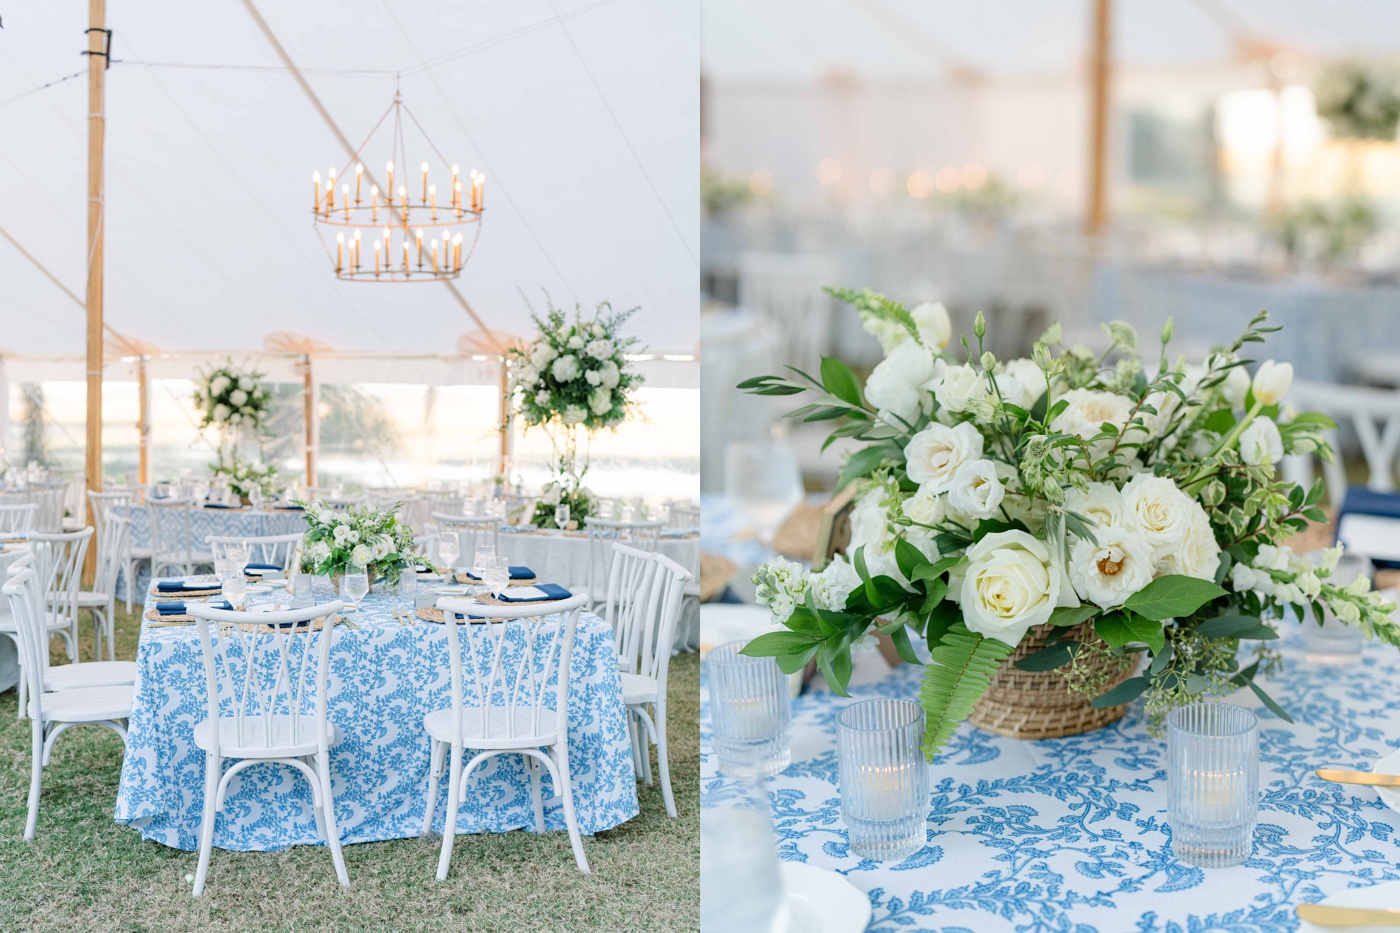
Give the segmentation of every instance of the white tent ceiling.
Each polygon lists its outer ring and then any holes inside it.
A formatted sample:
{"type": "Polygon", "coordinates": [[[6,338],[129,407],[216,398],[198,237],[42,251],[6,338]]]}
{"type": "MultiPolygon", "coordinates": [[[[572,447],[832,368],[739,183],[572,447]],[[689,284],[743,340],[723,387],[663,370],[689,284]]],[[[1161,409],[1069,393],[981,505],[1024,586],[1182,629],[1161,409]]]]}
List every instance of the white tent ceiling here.
{"type": "MultiPolygon", "coordinates": [[[[389,104],[398,71],[405,99],[445,157],[487,173],[487,213],[476,253],[456,285],[493,332],[528,334],[527,301],[542,309],[545,289],[557,304],[640,306],[633,329],[652,352],[693,353],[698,332],[698,0],[475,0],[458,3],[410,3],[405,0],[302,0],[296,4],[259,1],[257,7],[345,135],[357,146],[389,104]]],[[[336,281],[309,215],[312,170],[345,165],[347,156],[239,0],[160,4],[107,0],[116,62],[107,73],[106,319],[121,335],[170,351],[256,349],[276,331],[305,335],[338,351],[451,352],[475,324],[443,284],[371,285],[336,281]]],[[[0,39],[0,227],[79,298],[85,292],[86,78],[27,94],[34,87],[85,67],[86,2],[6,4],[0,39]]],[[[82,353],[83,309],[0,236],[0,352],[27,355],[82,353]]],[[[382,133],[364,161],[382,173],[389,139],[382,133]]],[[[409,135],[408,165],[438,161],[409,135]]]]}

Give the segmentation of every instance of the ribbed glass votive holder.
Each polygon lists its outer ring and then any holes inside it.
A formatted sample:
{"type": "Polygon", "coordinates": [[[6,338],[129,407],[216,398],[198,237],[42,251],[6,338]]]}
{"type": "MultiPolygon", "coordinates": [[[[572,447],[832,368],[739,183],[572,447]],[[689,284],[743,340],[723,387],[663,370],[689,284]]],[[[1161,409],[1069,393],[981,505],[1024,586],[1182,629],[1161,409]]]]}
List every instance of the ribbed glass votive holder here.
{"type": "Polygon", "coordinates": [[[767,778],[782,772],[790,762],[791,707],[788,680],[771,657],[749,657],[739,653],[748,640],[739,640],[717,646],[706,657],[713,732],[712,745],[718,759],[719,770],[728,777],[744,779],[767,778]]]}
{"type": "Polygon", "coordinates": [[[925,725],[924,711],[918,703],[900,699],[880,698],[850,704],[837,717],[839,775],[843,818],[847,826],[850,851],[859,857],[886,860],[899,860],[920,850],[926,843],[926,821],[930,804],[928,770],[920,747],[925,725]]]}
{"type": "Polygon", "coordinates": [[[1168,822],[1172,831],[1172,849],[1178,860],[1206,868],[1226,867],[1243,863],[1251,851],[1259,797],[1258,717],[1252,711],[1225,703],[1201,703],[1173,710],[1168,716],[1167,776],[1168,780],[1168,822]]]}

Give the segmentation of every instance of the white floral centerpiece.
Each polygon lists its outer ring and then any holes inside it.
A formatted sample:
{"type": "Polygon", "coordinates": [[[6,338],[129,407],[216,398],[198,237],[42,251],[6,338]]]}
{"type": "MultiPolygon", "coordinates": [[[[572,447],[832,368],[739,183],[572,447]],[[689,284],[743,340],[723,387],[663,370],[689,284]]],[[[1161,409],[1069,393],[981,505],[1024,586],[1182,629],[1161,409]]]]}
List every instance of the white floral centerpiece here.
{"type": "Polygon", "coordinates": [[[302,539],[302,572],[339,579],[353,565],[362,565],[373,580],[397,581],[403,569],[423,559],[414,549],[412,530],[398,519],[399,504],[382,511],[362,506],[336,512],[320,502],[296,502],[306,509],[307,530],[302,539]]]}
{"type": "Polygon", "coordinates": [[[1334,136],[1343,139],[1370,139],[1393,142],[1400,122],[1400,81],[1393,70],[1357,61],[1344,61],[1332,64],[1322,72],[1313,91],[1317,115],[1328,123],[1334,136]]]}
{"type": "Polygon", "coordinates": [[[261,382],[264,374],[253,370],[243,371],[236,369],[231,360],[224,365],[203,373],[195,389],[193,399],[195,407],[201,414],[201,427],[261,429],[272,411],[272,396],[261,382]]]}
{"type": "Polygon", "coordinates": [[[548,483],[543,487],[540,498],[531,517],[531,523],[540,528],[558,528],[554,515],[559,505],[566,504],[569,508],[569,520],[581,527],[585,519],[597,509],[597,497],[589,488],[572,483],[572,476],[564,476],[559,479],[548,483]]]}
{"type": "Polygon", "coordinates": [[[1198,364],[1169,359],[1170,320],[1150,369],[1137,350],[1136,334],[1124,323],[1105,325],[1113,346],[1102,354],[1063,344],[1056,325],[1034,344],[1032,358],[1000,361],[981,348],[986,325],[979,313],[971,345],[950,346],[951,326],[940,305],[907,309],[873,292],[832,291],[856,306],[887,352],[863,385],[840,360],[822,359],[820,375],[747,379],[740,387],[759,395],[820,394],[791,416],[839,422],[833,434],[863,442],[841,470],[840,484],[858,484],[847,553],[817,573],[780,559],[756,574],[757,594],[786,629],[755,638],[745,653],[774,656],[786,672],[815,661],[834,690],[844,695],[851,671],[851,647],[876,631],[888,634],[905,660],[920,663],[912,640],[923,640],[931,653],[920,696],[927,713],[926,754],[933,757],[987,689],[993,672],[1034,629],[1047,645],[1015,663],[1026,671],[1061,670],[1070,690],[1093,695],[1095,707],[1112,707],[1141,696],[1154,718],[1176,706],[1248,685],[1278,716],[1289,717],[1258,683],[1278,662],[1275,625],[1288,613],[1320,623],[1325,612],[1399,646],[1392,610],[1363,580],[1344,587],[1329,581],[1341,550],[1326,550],[1315,560],[1294,554],[1285,541],[1311,523],[1323,521],[1321,480],[1306,489],[1278,478],[1275,465],[1285,454],[1311,452],[1332,458],[1319,432],[1334,424],[1322,414],[1294,412],[1283,404],[1293,375],[1290,364],[1266,361],[1250,376],[1240,352],[1272,331],[1261,312],[1237,341],[1198,364]],[[1141,670],[1104,693],[1105,681],[1086,674],[1089,661],[1109,654],[1141,670]],[[1091,632],[1077,641],[1065,637],[1071,630],[1091,632]]]}
{"type": "MultiPolygon", "coordinates": [[[[518,396],[518,411],[527,428],[539,425],[549,432],[558,476],[545,490],[547,496],[553,486],[571,503],[573,516],[581,522],[591,507],[592,497],[581,484],[588,467],[586,449],[581,463],[578,448],[579,431],[590,434],[620,426],[634,406],[633,393],[645,380],[629,368],[627,356],[637,345],[637,339],[624,335],[621,329],[636,309],[616,313],[607,302],[600,303],[591,317],[577,306],[571,321],[564,312],[551,306],[544,317],[531,313],[539,333],[531,344],[510,351],[513,375],[511,384],[518,396]]],[[[552,528],[554,502],[547,507],[543,501],[535,512],[535,524],[552,528]]]]}
{"type": "Polygon", "coordinates": [[[210,468],[215,477],[223,477],[229,488],[244,500],[252,500],[254,490],[266,497],[274,494],[277,484],[277,469],[275,465],[244,459],[234,446],[221,446],[217,453],[215,462],[210,468]]]}

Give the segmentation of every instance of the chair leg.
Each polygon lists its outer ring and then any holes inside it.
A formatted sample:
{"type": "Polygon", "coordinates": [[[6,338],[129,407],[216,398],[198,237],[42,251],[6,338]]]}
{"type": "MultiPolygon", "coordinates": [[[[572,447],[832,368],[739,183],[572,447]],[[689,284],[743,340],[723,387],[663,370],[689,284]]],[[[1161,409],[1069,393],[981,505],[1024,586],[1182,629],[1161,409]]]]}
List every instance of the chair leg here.
{"type": "Polygon", "coordinates": [[[123,567],[123,575],[125,584],[126,594],[125,605],[127,613],[132,612],[132,600],[135,587],[134,560],[128,557],[124,562],[123,567]]]}
{"type": "Polygon", "coordinates": [[[28,811],[24,837],[26,841],[35,839],[40,792],[42,779],[44,738],[42,725],[39,720],[33,720],[31,728],[32,745],[31,779],[28,800],[28,811]]]}
{"type": "Polygon", "coordinates": [[[106,634],[107,622],[103,609],[91,608],[89,612],[93,624],[94,638],[94,661],[102,661],[104,638],[106,634]]]}
{"type": "Polygon", "coordinates": [[[106,641],[108,658],[109,661],[115,661],[115,655],[114,646],[115,640],[114,633],[115,611],[115,596],[109,602],[106,608],[104,623],[104,636],[106,641]]]}
{"type": "Polygon", "coordinates": [[[27,717],[27,679],[22,670],[18,686],[18,704],[17,719],[22,720],[27,717]]]}
{"type": "Polygon", "coordinates": [[[546,831],[545,827],[543,807],[543,800],[540,771],[541,765],[537,758],[526,755],[524,761],[529,772],[536,831],[542,833],[546,831]]]}
{"type": "Polygon", "coordinates": [[[574,806],[571,776],[568,770],[567,756],[556,753],[555,759],[559,775],[566,826],[578,867],[583,874],[590,874],[590,869],[583,849],[574,806]]]}
{"type": "Polygon", "coordinates": [[[630,709],[626,713],[627,717],[630,746],[634,776],[634,781],[641,779],[642,773],[641,754],[639,750],[639,741],[640,723],[630,709]]]}
{"type": "Polygon", "coordinates": [[[677,815],[670,779],[667,738],[667,730],[665,704],[663,700],[653,706],[657,743],[658,775],[668,816],[674,819],[677,815]]]}
{"type": "Polygon", "coordinates": [[[423,824],[420,830],[420,837],[425,837],[431,833],[435,813],[438,790],[447,746],[438,740],[430,738],[431,746],[430,763],[430,771],[426,796],[423,824]]]}
{"type": "Polygon", "coordinates": [[[442,845],[436,877],[438,881],[446,880],[456,833],[456,829],[461,793],[461,778],[463,767],[463,748],[454,742],[451,752],[451,762],[449,770],[449,786],[447,802],[448,807],[442,845]]]}
{"type": "MultiPolygon", "coordinates": [[[[329,841],[329,835],[324,812],[324,802],[326,798],[322,796],[323,805],[319,808],[313,803],[313,814],[319,839],[329,841]]],[[[319,769],[316,755],[310,755],[301,757],[302,762],[319,774],[319,769]]]]}
{"type": "Polygon", "coordinates": [[[217,812],[215,803],[220,775],[220,758],[212,753],[206,753],[204,797],[198,864],[191,896],[196,898],[201,895],[205,885],[212,849],[212,840],[217,812]]]}
{"type": "Polygon", "coordinates": [[[338,880],[342,887],[348,888],[350,884],[347,871],[344,863],[337,821],[335,815],[329,764],[329,752],[327,751],[317,756],[317,768],[320,779],[324,813],[325,837],[331,852],[338,880]]]}
{"type": "Polygon", "coordinates": [[[641,760],[643,780],[646,786],[651,786],[653,782],[650,749],[650,732],[640,713],[636,718],[637,743],[636,748],[641,760]]]}

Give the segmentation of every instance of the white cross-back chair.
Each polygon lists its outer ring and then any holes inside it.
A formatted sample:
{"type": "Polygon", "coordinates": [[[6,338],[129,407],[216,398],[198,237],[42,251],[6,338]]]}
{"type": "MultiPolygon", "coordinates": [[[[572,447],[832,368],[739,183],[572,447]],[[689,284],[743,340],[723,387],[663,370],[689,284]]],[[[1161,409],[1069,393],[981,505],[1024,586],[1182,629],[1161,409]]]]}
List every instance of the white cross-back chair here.
{"type": "MultiPolygon", "coordinates": [[[[1367,488],[1379,492],[1395,492],[1397,457],[1400,453],[1400,391],[1363,387],[1301,382],[1295,384],[1287,402],[1299,410],[1318,411],[1332,417],[1340,427],[1349,424],[1353,427],[1368,468],[1367,488]]],[[[1322,435],[1337,454],[1333,463],[1320,463],[1331,503],[1338,507],[1344,498],[1347,485],[1337,430],[1324,428],[1322,435]]],[[[1313,482],[1315,454],[1286,456],[1281,467],[1286,480],[1308,486],[1313,482]]]]}
{"type": "MultiPolygon", "coordinates": [[[[133,489],[99,493],[90,491],[88,495],[99,531],[98,540],[99,551],[102,546],[102,535],[106,517],[111,514],[124,515],[129,521],[134,518],[133,503],[140,500],[140,487],[133,489]]],[[[131,535],[129,527],[123,550],[118,555],[122,576],[126,584],[125,606],[129,613],[132,609],[136,583],[136,567],[139,562],[152,560],[153,552],[149,546],[138,546],[131,543],[131,535]]]]}
{"type": "Polygon", "coordinates": [[[666,523],[668,528],[675,529],[694,529],[700,527],[701,511],[699,507],[691,503],[674,502],[668,503],[666,523]]]}
{"type": "Polygon", "coordinates": [[[193,544],[192,527],[193,505],[189,500],[172,499],[147,501],[152,555],[151,578],[163,576],[186,576],[194,573],[197,566],[213,566],[212,552],[196,549],[193,544]]]}
{"type": "Polygon", "coordinates": [[[246,544],[248,548],[247,563],[252,564],[278,565],[288,577],[292,575],[291,563],[297,548],[304,536],[300,533],[253,536],[207,536],[205,540],[212,550],[218,546],[230,544],[246,544]]]}
{"type": "Polygon", "coordinates": [[[349,887],[336,821],[329,762],[330,751],[344,736],[328,719],[327,708],[329,657],[341,600],[282,612],[253,613],[211,608],[208,604],[190,604],[188,611],[195,619],[203,655],[207,701],[206,717],[194,730],[194,743],[206,753],[203,807],[198,865],[192,896],[201,895],[207,876],[216,821],[232,778],[246,767],[261,763],[282,763],[303,775],[311,786],[318,833],[330,848],[337,877],[342,887],[349,887]],[[224,759],[235,759],[225,772],[224,759]]]}
{"type": "MultiPolygon", "coordinates": [[[[42,605],[35,605],[32,618],[42,619],[45,627],[43,649],[39,655],[40,670],[39,676],[45,690],[52,692],[80,688],[134,685],[137,667],[134,661],[110,661],[74,662],[57,666],[50,665],[48,640],[55,633],[62,635],[66,630],[67,620],[49,606],[47,594],[42,605]]],[[[8,570],[9,576],[15,576],[25,569],[33,570],[37,585],[48,579],[37,555],[32,551],[11,562],[8,570]]],[[[9,624],[7,629],[0,629],[0,633],[9,636],[18,645],[19,634],[12,613],[0,618],[0,624],[9,624]]],[[[26,678],[20,677],[18,715],[22,719],[26,716],[28,689],[26,678]]],[[[32,588],[36,599],[41,589],[39,584],[32,588]]],[[[19,652],[21,663],[25,663],[25,653],[19,652]]]]}
{"type": "Polygon", "coordinates": [[[445,881],[450,862],[464,786],[474,770],[492,757],[507,754],[522,754],[531,782],[536,831],[545,831],[540,769],[548,772],[555,792],[562,797],[565,822],[579,871],[589,873],[576,818],[568,756],[568,700],[571,657],[584,596],[576,595],[562,601],[511,606],[483,605],[467,599],[442,598],[437,605],[445,614],[451,669],[452,706],[429,713],[423,722],[433,744],[422,835],[431,832],[444,760],[450,754],[446,820],[436,878],[445,881]],[[464,749],[476,752],[464,767],[464,749]]]}
{"type": "Polygon", "coordinates": [[[638,520],[630,521],[596,518],[591,516],[584,520],[588,533],[588,543],[586,577],[580,584],[585,588],[592,605],[598,604],[605,597],[605,589],[613,557],[613,544],[622,544],[646,552],[655,551],[660,541],[660,534],[666,523],[660,520],[638,520]]]}
{"type": "Polygon", "coordinates": [[[28,536],[37,558],[36,562],[46,586],[48,611],[54,624],[61,622],[65,628],[55,630],[63,637],[70,660],[78,660],[77,636],[79,615],[78,596],[85,559],[94,534],[92,526],[76,532],[58,533],[35,532],[28,536]]]}
{"type": "Polygon", "coordinates": [[[97,552],[92,590],[78,592],[76,608],[88,610],[94,624],[95,658],[101,659],[104,639],[107,647],[108,660],[114,660],[114,627],[115,595],[118,576],[123,568],[123,557],[126,552],[129,539],[130,523],[128,519],[109,510],[104,518],[99,517],[103,529],[97,536],[97,552]]]}
{"type": "Polygon", "coordinates": [[[670,780],[666,720],[666,687],[672,645],[686,585],[692,574],[666,556],[616,544],[605,606],[605,618],[613,629],[618,650],[624,704],[627,709],[635,769],[649,786],[652,782],[649,744],[657,746],[659,778],[668,816],[677,816],[670,780]]]}
{"type": "Polygon", "coordinates": [[[132,700],[131,685],[74,688],[57,692],[47,692],[43,674],[47,665],[48,633],[44,620],[45,597],[42,580],[31,565],[11,572],[1,591],[8,599],[19,633],[21,682],[27,684],[26,697],[27,712],[31,722],[31,774],[24,839],[31,840],[35,837],[43,768],[48,764],[54,743],[60,734],[75,725],[95,724],[112,730],[125,741],[132,700]]]}
{"type": "Polygon", "coordinates": [[[458,566],[471,567],[475,550],[478,545],[488,545],[496,549],[499,544],[499,533],[500,519],[490,516],[476,516],[456,515],[438,512],[433,514],[433,519],[438,525],[440,532],[454,532],[458,533],[459,549],[458,566]]]}
{"type": "Polygon", "coordinates": [[[0,500],[0,537],[21,536],[35,530],[38,505],[32,502],[11,502],[7,497],[0,500]]]}

